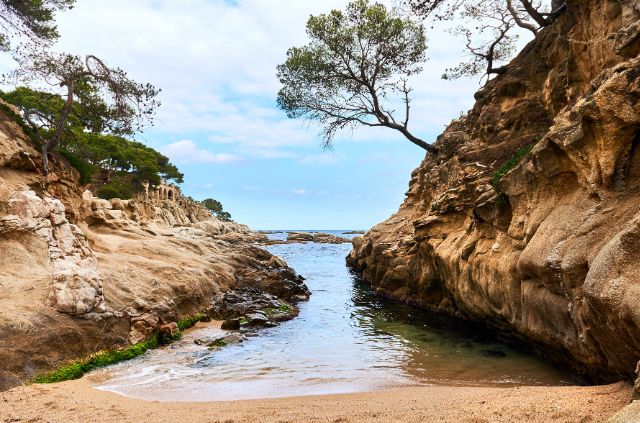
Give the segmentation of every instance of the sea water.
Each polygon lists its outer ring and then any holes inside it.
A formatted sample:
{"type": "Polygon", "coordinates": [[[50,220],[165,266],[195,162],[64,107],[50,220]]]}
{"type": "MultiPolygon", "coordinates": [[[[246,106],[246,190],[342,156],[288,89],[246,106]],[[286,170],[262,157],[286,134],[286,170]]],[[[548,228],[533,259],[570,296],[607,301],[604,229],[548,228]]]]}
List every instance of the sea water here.
{"type": "MultiPolygon", "coordinates": [[[[199,323],[177,344],[157,349],[133,360],[95,371],[86,376],[94,387],[145,400],[172,401],[215,401],[368,391],[413,386],[438,385],[484,386],[549,385],[569,385],[575,383],[568,375],[531,355],[501,342],[471,323],[379,297],[372,293],[367,283],[361,280],[345,266],[345,257],[351,249],[351,244],[322,244],[308,243],[275,245],[267,247],[270,252],[282,258],[303,277],[312,294],[308,302],[299,303],[300,316],[275,328],[262,329],[259,336],[213,351],[193,344],[196,338],[221,333],[220,325],[199,323]]],[[[285,239],[287,233],[268,235],[273,239],[285,239]]],[[[349,238],[340,231],[321,231],[349,238]]]]}

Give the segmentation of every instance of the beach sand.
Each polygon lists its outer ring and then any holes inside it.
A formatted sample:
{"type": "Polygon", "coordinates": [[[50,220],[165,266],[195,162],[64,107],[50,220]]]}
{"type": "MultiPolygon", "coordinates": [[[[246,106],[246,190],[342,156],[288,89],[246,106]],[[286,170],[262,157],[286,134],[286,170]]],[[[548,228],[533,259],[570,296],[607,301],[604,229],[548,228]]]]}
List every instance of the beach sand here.
{"type": "Polygon", "coordinates": [[[604,422],[628,403],[632,388],[626,383],[589,387],[516,387],[504,388],[482,387],[424,387],[360,393],[224,402],[153,402],[134,399],[91,388],[85,379],[49,385],[30,385],[0,393],[0,422],[177,422],[181,423],[202,422],[420,422],[558,422],[569,423],[604,422]]]}

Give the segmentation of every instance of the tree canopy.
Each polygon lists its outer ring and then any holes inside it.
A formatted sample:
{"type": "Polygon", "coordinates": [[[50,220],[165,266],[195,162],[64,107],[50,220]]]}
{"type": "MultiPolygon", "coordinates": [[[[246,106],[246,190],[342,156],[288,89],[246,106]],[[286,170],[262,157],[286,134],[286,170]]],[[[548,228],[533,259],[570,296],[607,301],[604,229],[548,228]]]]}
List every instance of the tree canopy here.
{"type": "MultiPolygon", "coordinates": [[[[184,175],[163,155],[142,143],[129,140],[119,135],[102,132],[105,116],[108,112],[108,106],[94,98],[92,102],[78,101],[73,103],[63,127],[59,146],[66,151],[100,168],[111,170],[132,172],[141,181],[147,181],[154,185],[159,185],[161,179],[172,180],[182,184],[184,175]]],[[[51,138],[56,130],[54,126],[39,125],[35,122],[57,122],[66,101],[61,95],[33,90],[26,87],[18,87],[15,91],[4,93],[0,92],[0,97],[8,103],[17,106],[40,138],[46,140],[51,138]]],[[[89,85],[79,90],[83,95],[91,91],[90,81],[80,81],[89,85]]]]}
{"type": "Polygon", "coordinates": [[[44,49],[29,53],[19,59],[19,67],[13,71],[8,79],[18,85],[22,83],[27,85],[44,81],[52,87],[51,92],[36,96],[26,93],[26,98],[17,107],[23,107],[24,112],[23,116],[42,145],[43,169],[45,175],[49,174],[48,153],[58,147],[64,136],[75,136],[74,127],[80,127],[97,134],[108,133],[118,136],[133,136],[152,124],[155,111],[160,104],[155,98],[159,92],[150,84],[136,83],[128,77],[126,72],[118,68],[108,67],[105,62],[94,56],[89,55],[84,58],[68,54],[57,54],[44,49]],[[55,91],[62,88],[63,95],[55,91]]]}
{"type": "Polygon", "coordinates": [[[277,76],[283,86],[278,94],[277,103],[279,108],[286,112],[289,118],[303,118],[320,124],[324,148],[331,148],[336,131],[346,129],[354,129],[360,126],[385,127],[398,130],[413,143],[431,152],[437,152],[436,148],[411,134],[408,129],[411,89],[408,85],[408,77],[422,71],[422,64],[425,60],[426,40],[423,26],[378,3],[371,3],[367,0],[356,0],[348,5],[345,11],[334,10],[325,15],[311,16],[307,23],[306,32],[311,41],[308,45],[289,49],[286,62],[277,67],[277,76]],[[400,103],[404,118],[396,117],[394,107],[400,103]]]}
{"type": "Polygon", "coordinates": [[[67,10],[73,7],[75,0],[0,0],[0,50],[7,52],[12,48],[11,41],[15,39],[33,45],[49,45],[57,39],[59,35],[54,24],[54,16],[55,12],[67,10]]]}

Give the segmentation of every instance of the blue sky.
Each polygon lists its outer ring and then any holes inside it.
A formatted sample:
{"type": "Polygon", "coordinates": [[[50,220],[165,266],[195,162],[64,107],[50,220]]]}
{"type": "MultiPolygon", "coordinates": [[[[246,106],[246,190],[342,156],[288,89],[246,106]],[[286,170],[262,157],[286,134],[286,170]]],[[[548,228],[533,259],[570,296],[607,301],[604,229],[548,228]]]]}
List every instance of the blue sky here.
{"type": "MultiPolygon", "coordinates": [[[[185,174],[182,192],[196,199],[217,198],[237,221],[256,229],[368,229],[393,214],[404,198],[411,172],[424,158],[425,152],[392,130],[373,128],[337,135],[333,152],[323,152],[317,133],[319,128],[286,117],[275,105],[279,84],[275,76],[277,65],[285,61],[287,48],[306,44],[305,26],[308,16],[346,7],[347,0],[185,0],[180,2],[164,0],[78,0],[75,9],[58,15],[60,38],[55,50],[81,55],[92,54],[105,60],[109,65],[125,68],[136,81],[151,83],[162,89],[156,126],[142,135],[147,143],[170,157],[185,174]]],[[[445,33],[441,27],[429,31],[429,59],[422,74],[413,78],[412,118],[408,128],[417,136],[431,143],[450,121],[473,106],[473,93],[479,88],[477,80],[444,81],[439,78],[446,68],[457,64],[463,56],[461,42],[445,33]]],[[[11,65],[3,58],[2,67],[11,65]]]]}

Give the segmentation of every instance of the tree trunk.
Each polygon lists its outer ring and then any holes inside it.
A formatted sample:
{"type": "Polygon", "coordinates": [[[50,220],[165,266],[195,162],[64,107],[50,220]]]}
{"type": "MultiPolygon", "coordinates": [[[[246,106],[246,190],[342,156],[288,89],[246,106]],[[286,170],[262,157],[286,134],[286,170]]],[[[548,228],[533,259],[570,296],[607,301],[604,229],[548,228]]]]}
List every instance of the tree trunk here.
{"type": "Polygon", "coordinates": [[[388,127],[398,130],[410,141],[416,145],[437,156],[439,149],[414,136],[403,126],[391,123],[390,123],[388,127]]]}
{"type": "Polygon", "coordinates": [[[41,150],[42,156],[42,161],[43,171],[45,178],[47,178],[49,174],[50,170],[49,168],[48,153],[48,143],[42,143],[42,152],[41,150]]]}
{"type": "Polygon", "coordinates": [[[542,15],[534,8],[529,0],[520,0],[524,7],[524,8],[529,15],[536,21],[540,27],[544,27],[548,25],[548,23],[542,15]]]}

